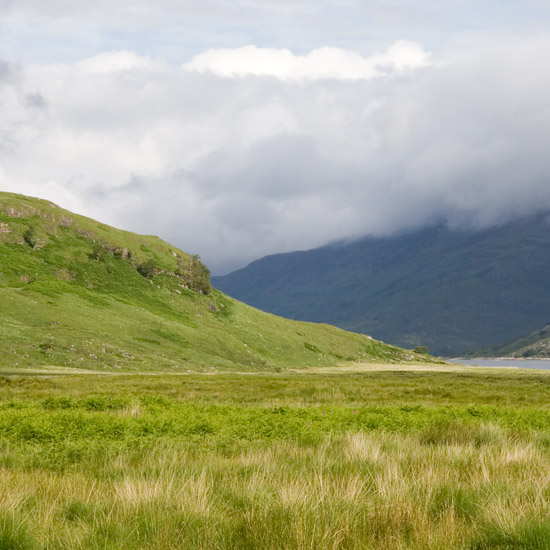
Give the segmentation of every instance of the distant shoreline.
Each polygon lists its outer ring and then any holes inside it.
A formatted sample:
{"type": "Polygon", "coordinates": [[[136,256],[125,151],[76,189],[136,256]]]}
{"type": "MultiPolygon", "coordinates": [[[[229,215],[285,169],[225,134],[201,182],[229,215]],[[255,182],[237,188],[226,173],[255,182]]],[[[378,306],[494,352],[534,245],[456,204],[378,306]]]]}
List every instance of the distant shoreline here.
{"type": "Polygon", "coordinates": [[[453,361],[457,360],[464,361],[474,361],[478,360],[485,361],[528,361],[546,361],[550,362],[550,358],[542,357],[517,357],[519,358],[506,356],[498,357],[462,357],[458,356],[460,357],[444,358],[447,361],[453,361]]]}
{"type": "Polygon", "coordinates": [[[466,358],[456,357],[446,360],[452,363],[465,366],[476,366],[492,368],[498,367],[507,368],[517,368],[545,370],[550,370],[550,358],[512,358],[508,357],[480,358],[466,358]]]}

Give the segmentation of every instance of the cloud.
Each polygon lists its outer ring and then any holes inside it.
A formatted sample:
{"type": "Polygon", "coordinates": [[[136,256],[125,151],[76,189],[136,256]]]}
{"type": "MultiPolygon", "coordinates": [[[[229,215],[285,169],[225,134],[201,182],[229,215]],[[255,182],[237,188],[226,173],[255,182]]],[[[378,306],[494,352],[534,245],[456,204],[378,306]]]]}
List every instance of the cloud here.
{"type": "Polygon", "coordinates": [[[133,52],[127,51],[118,51],[114,52],[106,52],[80,62],[76,65],[77,69],[90,76],[113,73],[119,73],[125,71],[133,71],[153,68],[152,60],[148,57],[139,55],[133,52]]]}
{"type": "Polygon", "coordinates": [[[8,81],[10,81],[13,74],[13,68],[6,62],[2,60],[0,60],[0,85],[8,81]]]}
{"type": "Polygon", "coordinates": [[[269,253],[314,247],[335,239],[400,231],[443,220],[454,226],[480,226],[497,224],[519,215],[550,208],[549,180],[550,68],[550,37],[544,36],[481,52],[452,62],[422,66],[420,70],[401,70],[412,65],[399,44],[383,53],[363,57],[351,51],[337,50],[350,65],[312,63],[316,56],[332,51],[323,48],[301,55],[278,49],[249,48],[226,52],[240,72],[228,71],[221,57],[203,57],[210,70],[172,66],[161,59],[128,51],[108,52],[72,63],[15,68],[9,64],[0,64],[0,188],[45,197],[71,209],[135,231],[158,234],[191,253],[199,253],[214,271],[222,272],[269,253]],[[272,61],[255,64],[249,54],[269,57],[272,61]]]}
{"type": "Polygon", "coordinates": [[[47,109],[46,101],[41,94],[25,85],[23,72],[20,67],[0,59],[0,155],[4,154],[8,156],[16,152],[20,141],[24,141],[24,136],[33,132],[37,122],[47,109]]]}
{"type": "Polygon", "coordinates": [[[283,80],[322,79],[354,80],[371,79],[389,72],[398,72],[427,66],[430,55],[417,43],[405,41],[398,41],[384,53],[377,53],[366,59],[357,53],[334,47],[325,47],[313,50],[307,55],[295,55],[287,49],[258,48],[252,45],[236,49],[212,49],[198,55],[185,65],[186,69],[199,72],[210,72],[221,77],[249,76],[270,76],[283,80]]]}

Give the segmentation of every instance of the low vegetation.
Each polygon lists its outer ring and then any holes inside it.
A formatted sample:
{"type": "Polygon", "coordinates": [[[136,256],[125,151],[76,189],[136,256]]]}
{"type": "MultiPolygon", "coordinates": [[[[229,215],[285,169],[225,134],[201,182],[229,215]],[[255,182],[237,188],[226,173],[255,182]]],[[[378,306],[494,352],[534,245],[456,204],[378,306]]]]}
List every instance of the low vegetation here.
{"type": "Polygon", "coordinates": [[[482,370],[436,363],[424,345],[410,352],[325,325],[288,321],[246,306],[211,288],[208,269],[199,260],[157,239],[123,232],[66,212],[44,201],[0,193],[0,549],[24,550],[175,549],[368,549],[550,549],[550,376],[544,373],[482,370]]]}
{"type": "Polygon", "coordinates": [[[62,376],[5,376],[0,379],[0,548],[241,549],[550,549],[550,411],[548,404],[550,377],[544,373],[506,373],[441,367],[445,372],[374,372],[351,374],[306,374],[143,376],[82,375],[62,376]]]}
{"type": "Polygon", "coordinates": [[[420,354],[403,350],[326,325],[293,322],[267,314],[229,298],[211,287],[209,271],[197,255],[190,255],[154,237],[121,231],[63,210],[46,201],[0,192],[0,365],[16,369],[43,366],[71,367],[88,370],[141,372],[146,371],[276,371],[284,368],[335,365],[346,361],[371,360],[386,362],[434,361],[420,354]]]}

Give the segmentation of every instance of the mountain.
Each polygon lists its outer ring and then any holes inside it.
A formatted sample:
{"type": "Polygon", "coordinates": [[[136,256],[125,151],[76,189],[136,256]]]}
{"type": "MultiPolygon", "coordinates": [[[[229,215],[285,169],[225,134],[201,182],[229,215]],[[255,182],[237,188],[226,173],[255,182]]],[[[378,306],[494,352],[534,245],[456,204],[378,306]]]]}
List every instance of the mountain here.
{"type": "Polygon", "coordinates": [[[312,250],[268,256],[226,276],[213,278],[213,284],[222,291],[253,306],[290,318],[334,324],[348,330],[366,333],[390,343],[409,348],[425,344],[436,354],[452,356],[514,339],[546,324],[550,306],[550,215],[541,214],[483,230],[452,230],[440,225],[403,235],[383,238],[367,238],[354,242],[333,244],[312,250]]]}
{"type": "Polygon", "coordinates": [[[49,202],[14,194],[0,193],[0,367],[5,369],[44,366],[64,366],[100,370],[150,371],[165,370],[180,372],[199,370],[276,370],[286,367],[334,365],[347,360],[367,360],[391,362],[422,357],[334,327],[286,320],[245,305],[212,288],[208,271],[197,256],[191,256],[155,237],[138,235],[119,230],[64,210],[49,202]]]}
{"type": "Polygon", "coordinates": [[[550,324],[541,329],[534,331],[528,335],[498,346],[495,346],[478,351],[473,354],[478,357],[504,357],[506,356],[520,358],[550,358],[550,324]]]}

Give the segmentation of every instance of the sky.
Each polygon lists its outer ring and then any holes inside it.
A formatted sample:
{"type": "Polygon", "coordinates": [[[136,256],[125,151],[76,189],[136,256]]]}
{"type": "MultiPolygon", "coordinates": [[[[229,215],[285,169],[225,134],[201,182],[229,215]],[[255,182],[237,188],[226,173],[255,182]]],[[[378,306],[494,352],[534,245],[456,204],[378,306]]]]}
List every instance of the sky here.
{"type": "Polygon", "coordinates": [[[468,229],[500,224],[516,217],[550,209],[550,4],[547,0],[315,0],[94,0],[0,0],[0,189],[45,198],[71,210],[124,229],[157,235],[188,252],[199,254],[215,274],[224,274],[267,254],[315,247],[336,240],[398,233],[437,223],[468,229]]]}

